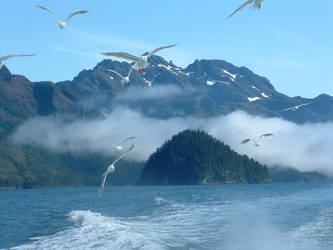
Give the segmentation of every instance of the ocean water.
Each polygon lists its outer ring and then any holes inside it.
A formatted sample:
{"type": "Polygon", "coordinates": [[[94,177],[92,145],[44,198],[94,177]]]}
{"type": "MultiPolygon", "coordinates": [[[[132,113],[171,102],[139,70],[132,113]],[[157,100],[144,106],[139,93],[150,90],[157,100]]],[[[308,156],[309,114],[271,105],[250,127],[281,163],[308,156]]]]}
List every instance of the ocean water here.
{"type": "Polygon", "coordinates": [[[20,190],[0,190],[0,249],[7,249],[203,249],[247,250],[290,249],[314,250],[319,249],[333,249],[333,184],[266,184],[261,185],[228,185],[194,186],[136,187],[106,187],[101,200],[97,196],[98,188],[75,188],[20,190]]]}

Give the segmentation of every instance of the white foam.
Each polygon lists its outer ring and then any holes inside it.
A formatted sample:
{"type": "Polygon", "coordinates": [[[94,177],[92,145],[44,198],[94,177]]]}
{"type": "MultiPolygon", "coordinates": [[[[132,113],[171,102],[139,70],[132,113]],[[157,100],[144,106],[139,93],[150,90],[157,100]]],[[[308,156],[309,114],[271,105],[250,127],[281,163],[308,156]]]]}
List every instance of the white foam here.
{"type": "Polygon", "coordinates": [[[161,205],[166,203],[169,202],[165,199],[161,197],[155,197],[154,201],[155,199],[155,202],[156,205],[161,205]]]}
{"type": "Polygon", "coordinates": [[[37,241],[13,248],[14,249],[164,249],[164,247],[157,241],[152,240],[141,227],[137,225],[100,214],[89,211],[72,211],[69,215],[70,220],[74,223],[74,227],[60,232],[53,235],[37,238],[37,241]]]}
{"type": "Polygon", "coordinates": [[[299,227],[292,230],[285,235],[292,241],[294,245],[302,245],[306,244],[308,249],[320,249],[320,246],[326,245],[328,246],[333,244],[332,234],[333,232],[333,212],[332,208],[330,209],[326,209],[322,210],[319,214],[314,220],[302,225],[299,227]]]}

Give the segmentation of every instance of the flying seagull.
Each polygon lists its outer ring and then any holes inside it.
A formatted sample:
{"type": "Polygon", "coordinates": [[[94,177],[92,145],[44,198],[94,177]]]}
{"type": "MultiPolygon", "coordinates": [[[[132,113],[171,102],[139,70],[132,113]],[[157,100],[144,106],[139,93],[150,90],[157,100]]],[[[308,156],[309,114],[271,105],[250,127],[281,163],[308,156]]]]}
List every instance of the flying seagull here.
{"type": "Polygon", "coordinates": [[[229,18],[231,17],[237,12],[246,6],[246,5],[251,4],[254,2],[254,4],[250,7],[253,9],[260,9],[261,7],[261,5],[264,0],[249,0],[245,2],[240,6],[229,16],[227,17],[229,18]]]}
{"type": "Polygon", "coordinates": [[[108,167],[104,173],[102,177],[101,187],[100,188],[98,194],[99,197],[101,197],[103,193],[106,180],[107,175],[110,173],[114,172],[115,168],[115,164],[124,157],[135,147],[133,146],[135,145],[131,144],[130,148],[120,156],[110,165],[108,167]]]}
{"type": "Polygon", "coordinates": [[[110,69],[105,69],[108,71],[114,73],[120,77],[121,79],[122,84],[125,84],[129,82],[129,78],[133,68],[131,66],[131,68],[127,76],[123,76],[119,73],[115,71],[110,69]]]}
{"type": "Polygon", "coordinates": [[[129,137],[123,140],[121,145],[116,145],[112,143],[113,147],[120,151],[123,149],[123,145],[122,144],[128,141],[137,138],[135,137],[129,137]]]}
{"type": "Polygon", "coordinates": [[[170,45],[157,48],[152,51],[147,55],[139,56],[140,57],[132,55],[126,52],[105,52],[99,53],[105,56],[112,56],[120,58],[134,62],[133,68],[139,71],[140,72],[144,72],[144,69],[149,65],[148,62],[147,63],[149,57],[150,57],[159,51],[164,49],[173,47],[177,45],[178,44],[172,44],[174,45],[170,45]]]}
{"type": "Polygon", "coordinates": [[[34,56],[37,54],[18,54],[16,55],[8,55],[0,57],[0,70],[3,66],[3,61],[7,60],[8,59],[15,57],[23,57],[30,56],[34,56]]]}
{"type": "Polygon", "coordinates": [[[263,137],[268,137],[274,135],[273,133],[268,133],[261,135],[258,139],[248,138],[242,141],[241,144],[245,144],[252,140],[253,141],[255,146],[260,147],[260,142],[263,137]]]}
{"type": "Polygon", "coordinates": [[[77,11],[70,13],[66,20],[67,21],[62,21],[55,13],[55,12],[49,9],[39,5],[37,5],[37,7],[47,11],[56,17],[58,22],[58,26],[62,29],[65,29],[67,26],[67,24],[73,16],[80,14],[85,14],[89,12],[87,10],[83,10],[77,11]]]}
{"type": "Polygon", "coordinates": [[[295,111],[299,110],[299,108],[303,106],[309,105],[312,103],[306,103],[298,105],[288,108],[284,109],[283,108],[282,112],[289,111],[295,111]]]}

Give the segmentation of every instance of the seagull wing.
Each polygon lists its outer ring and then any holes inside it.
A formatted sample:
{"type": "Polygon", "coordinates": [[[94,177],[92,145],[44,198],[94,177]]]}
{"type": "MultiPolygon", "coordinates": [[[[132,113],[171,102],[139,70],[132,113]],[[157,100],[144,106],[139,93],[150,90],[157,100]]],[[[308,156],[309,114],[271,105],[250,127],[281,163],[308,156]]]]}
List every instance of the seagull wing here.
{"type": "Polygon", "coordinates": [[[255,9],[260,9],[261,7],[261,5],[264,0],[255,0],[255,2],[253,6],[250,8],[255,9]]]}
{"type": "Polygon", "coordinates": [[[131,73],[133,69],[133,67],[131,67],[127,76],[129,78],[131,73]]]}
{"type": "Polygon", "coordinates": [[[111,164],[104,173],[102,177],[102,180],[100,188],[98,194],[99,197],[101,197],[104,190],[105,182],[106,182],[106,178],[108,174],[113,172],[114,171],[114,167],[113,164],[111,164]]]}
{"type": "Polygon", "coordinates": [[[103,53],[99,53],[105,56],[112,56],[135,62],[139,61],[141,59],[138,57],[125,52],[101,52],[103,53]]]}
{"type": "Polygon", "coordinates": [[[17,57],[33,56],[37,55],[35,54],[17,54],[15,55],[8,55],[1,57],[0,56],[0,61],[4,61],[10,58],[17,57]]]}
{"type": "Polygon", "coordinates": [[[263,137],[268,137],[274,135],[273,133],[268,133],[261,135],[258,140],[258,144],[260,141],[263,137]]]}
{"type": "Polygon", "coordinates": [[[294,106],[295,107],[291,107],[281,110],[282,112],[292,110],[296,107],[294,106]]]}
{"type": "Polygon", "coordinates": [[[298,105],[300,107],[312,104],[310,103],[306,103],[298,105]]]}
{"type": "Polygon", "coordinates": [[[120,160],[124,157],[134,148],[134,144],[131,144],[130,148],[115,160],[112,164],[113,165],[114,165],[120,160]]]}
{"type": "Polygon", "coordinates": [[[244,140],[240,143],[243,144],[247,143],[252,139],[248,138],[244,140]]]}
{"type": "Polygon", "coordinates": [[[149,53],[147,57],[149,57],[153,55],[159,51],[164,49],[173,47],[177,45],[178,44],[172,44],[174,45],[163,46],[155,49],[149,53]]]}
{"type": "Polygon", "coordinates": [[[112,72],[119,76],[119,77],[123,78],[123,76],[119,73],[115,71],[110,69],[106,69],[107,71],[112,72]]]}
{"type": "Polygon", "coordinates": [[[36,5],[36,7],[40,8],[47,11],[53,15],[59,20],[58,16],[55,14],[55,12],[47,8],[40,5],[36,5]]]}
{"type": "Polygon", "coordinates": [[[237,12],[243,8],[247,5],[252,3],[254,0],[249,0],[245,2],[235,10],[232,14],[227,17],[230,18],[237,12]]]}
{"type": "Polygon", "coordinates": [[[282,110],[282,112],[285,111],[294,110],[294,111],[303,106],[305,106],[313,103],[305,103],[303,104],[302,104],[288,108],[282,110]]]}
{"type": "Polygon", "coordinates": [[[123,142],[125,142],[129,140],[135,139],[137,137],[129,137],[123,140],[123,142]]]}
{"type": "Polygon", "coordinates": [[[70,13],[71,14],[67,17],[66,22],[67,24],[69,22],[71,18],[75,15],[81,14],[85,14],[89,12],[86,10],[81,10],[79,11],[78,11],[70,13]]]}

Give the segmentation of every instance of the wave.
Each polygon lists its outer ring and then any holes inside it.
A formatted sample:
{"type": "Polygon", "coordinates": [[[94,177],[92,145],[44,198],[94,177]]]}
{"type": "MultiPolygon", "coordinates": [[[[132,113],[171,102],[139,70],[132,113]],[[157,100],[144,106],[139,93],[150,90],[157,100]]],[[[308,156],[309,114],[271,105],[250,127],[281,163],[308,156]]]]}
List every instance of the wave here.
{"type": "Polygon", "coordinates": [[[155,197],[154,202],[155,200],[155,205],[159,206],[165,204],[167,204],[169,201],[161,197],[155,197]]]}
{"type": "Polygon", "coordinates": [[[300,245],[305,242],[305,239],[307,239],[307,245],[312,247],[310,249],[321,249],[324,247],[330,250],[333,244],[332,234],[333,235],[333,208],[323,208],[319,213],[317,217],[313,220],[292,230],[288,234],[288,238],[296,244],[300,245]]]}
{"type": "Polygon", "coordinates": [[[165,249],[162,245],[149,238],[145,231],[138,228],[137,229],[135,224],[123,221],[97,213],[89,211],[72,211],[67,215],[74,225],[69,229],[62,231],[50,236],[38,237],[34,238],[34,242],[13,248],[14,249],[85,249],[165,249]]]}
{"type": "Polygon", "coordinates": [[[269,249],[322,249],[332,243],[330,237],[333,232],[333,209],[327,208],[321,208],[319,214],[310,220],[292,228],[281,228],[270,215],[270,210],[266,210],[260,201],[256,204],[249,202],[239,202],[238,205],[224,202],[218,203],[214,201],[207,204],[173,202],[158,196],[154,198],[156,208],[150,215],[134,217],[114,217],[104,214],[89,211],[76,210],[69,213],[68,218],[72,224],[68,229],[49,236],[34,237],[33,241],[27,244],[12,249],[151,249],[214,249],[235,250],[254,249],[258,250],[269,249]],[[323,242],[326,238],[327,244],[323,242]]]}

